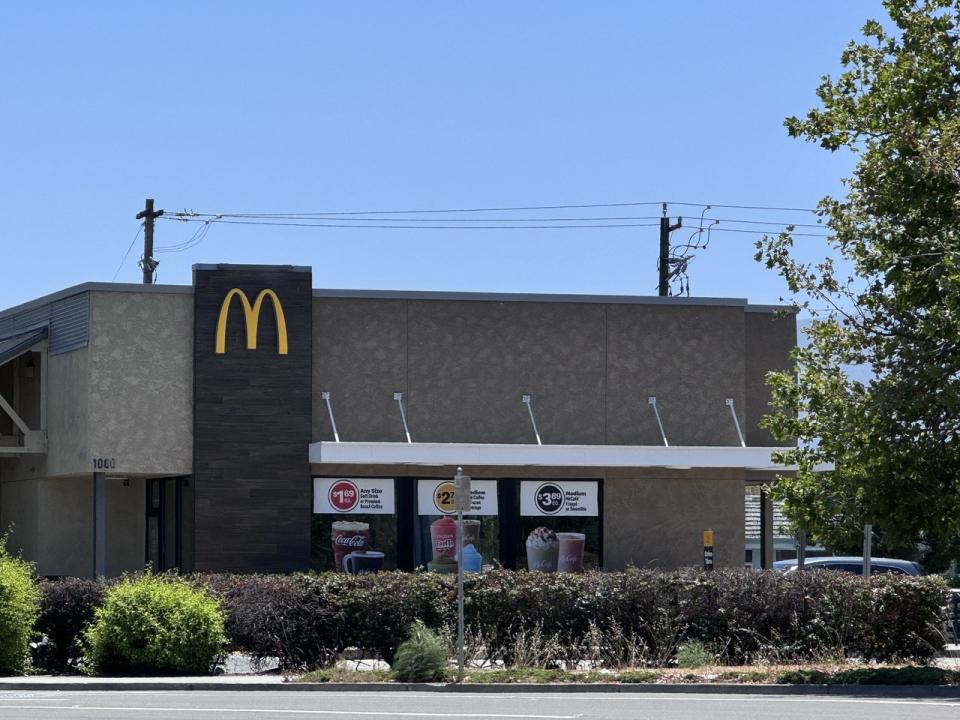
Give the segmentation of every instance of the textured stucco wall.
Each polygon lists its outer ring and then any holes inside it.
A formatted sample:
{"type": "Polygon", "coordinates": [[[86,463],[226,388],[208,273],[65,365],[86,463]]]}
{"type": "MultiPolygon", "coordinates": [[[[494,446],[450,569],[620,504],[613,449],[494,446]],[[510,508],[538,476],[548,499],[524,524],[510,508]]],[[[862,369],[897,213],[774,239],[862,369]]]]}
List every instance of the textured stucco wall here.
{"type": "Polygon", "coordinates": [[[656,479],[607,478],[604,484],[604,565],[611,570],[633,565],[643,568],[673,569],[686,566],[703,566],[702,532],[710,528],[714,531],[715,567],[741,567],[744,560],[744,487],[742,478],[698,476],[691,472],[686,478],[656,479]]]}
{"type": "Polygon", "coordinates": [[[313,299],[313,389],[312,408],[313,438],[333,438],[325,402],[321,398],[321,391],[331,391],[338,432],[343,440],[357,440],[373,437],[383,440],[404,441],[404,435],[396,404],[392,398],[393,392],[406,390],[407,359],[406,354],[406,302],[385,300],[321,300],[313,299]]]}
{"type": "Polygon", "coordinates": [[[116,458],[117,468],[110,472],[170,475],[189,474],[192,470],[193,354],[193,297],[189,294],[93,292],[91,296],[89,451],[86,469],[90,470],[89,457],[116,458]]]}
{"type": "Polygon", "coordinates": [[[737,445],[739,439],[724,398],[733,398],[741,418],[744,405],[744,315],[742,307],[700,306],[612,305],[607,309],[607,437],[610,444],[658,445],[663,442],[647,397],[655,395],[666,435],[671,445],[737,445]]]}
{"type": "Polygon", "coordinates": [[[38,531],[38,515],[37,484],[35,480],[13,478],[30,471],[16,466],[18,460],[0,460],[0,534],[8,532],[7,547],[12,554],[20,554],[27,559],[35,559],[37,555],[38,531]]]}
{"type": "Polygon", "coordinates": [[[770,371],[791,369],[792,364],[789,356],[797,341],[796,315],[792,313],[779,316],[769,312],[745,312],[746,361],[746,414],[745,433],[748,445],[771,446],[782,444],[775,441],[768,431],[761,429],[758,424],[764,415],[769,412],[770,389],[765,382],[765,376],[770,371]]]}
{"type": "MultiPolygon", "coordinates": [[[[733,397],[741,422],[746,419],[746,341],[743,306],[680,305],[314,298],[313,438],[333,438],[321,392],[330,389],[341,440],[403,441],[402,426],[392,392],[403,391],[413,441],[528,443],[534,439],[521,394],[530,393],[544,444],[658,444],[662,441],[646,397],[656,395],[669,441],[677,445],[735,445],[739,441],[724,398],[733,397]]],[[[781,348],[773,345],[761,364],[781,348]]]]}
{"type": "Polygon", "coordinates": [[[109,478],[106,481],[106,499],[107,519],[106,532],[107,548],[106,569],[108,576],[116,576],[123,573],[143,569],[145,562],[145,479],[130,478],[125,486],[124,480],[109,478]]]}
{"type": "Polygon", "coordinates": [[[65,575],[90,576],[93,571],[93,478],[92,473],[84,477],[45,478],[35,481],[38,504],[38,537],[36,557],[38,572],[42,575],[65,575]]]}
{"type": "Polygon", "coordinates": [[[91,458],[89,444],[89,422],[90,384],[89,380],[90,348],[83,348],[71,352],[49,357],[48,362],[47,419],[48,429],[48,448],[46,474],[52,476],[91,472],[91,458]]]}

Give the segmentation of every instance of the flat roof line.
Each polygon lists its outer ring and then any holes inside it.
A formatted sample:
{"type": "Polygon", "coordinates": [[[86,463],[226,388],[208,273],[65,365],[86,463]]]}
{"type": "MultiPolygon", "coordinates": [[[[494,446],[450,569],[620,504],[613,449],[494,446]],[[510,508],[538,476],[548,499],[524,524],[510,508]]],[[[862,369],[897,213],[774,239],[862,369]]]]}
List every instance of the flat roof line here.
{"type": "Polygon", "coordinates": [[[0,318],[22,312],[69,297],[91,291],[104,292],[144,292],[166,294],[193,294],[193,287],[184,285],[168,285],[125,283],[93,282],[86,282],[60,290],[0,311],[0,318]]]}
{"type": "Polygon", "coordinates": [[[377,290],[347,289],[313,289],[313,296],[319,298],[346,299],[446,300],[451,301],[571,303],[672,305],[683,306],[718,306],[747,307],[747,300],[741,298],[679,297],[612,295],[602,295],[514,293],[439,291],[377,290]]]}
{"type": "MultiPolygon", "coordinates": [[[[312,289],[313,298],[336,299],[367,299],[433,301],[449,301],[607,304],[740,307],[746,312],[764,313],[791,312],[794,307],[787,305],[772,305],[750,304],[744,298],[679,297],[579,294],[470,292],[448,291],[386,290],[356,289],[321,289],[312,289]]],[[[119,292],[173,294],[191,294],[194,290],[192,285],[168,285],[129,283],[85,282],[0,311],[0,318],[19,313],[84,292],[119,292]]],[[[308,269],[294,266],[271,266],[275,269],[285,267],[297,271],[308,269]]],[[[221,266],[213,265],[196,265],[195,268],[212,269],[221,266]]],[[[247,266],[233,265],[234,268],[246,267],[253,268],[266,266],[247,266]]]]}

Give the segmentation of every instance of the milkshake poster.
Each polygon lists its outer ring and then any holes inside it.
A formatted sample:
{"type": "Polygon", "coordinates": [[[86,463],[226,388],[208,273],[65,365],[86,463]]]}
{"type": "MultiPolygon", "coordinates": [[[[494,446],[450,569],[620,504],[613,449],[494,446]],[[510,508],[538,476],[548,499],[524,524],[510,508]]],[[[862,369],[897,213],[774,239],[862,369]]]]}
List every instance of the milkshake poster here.
{"type": "Polygon", "coordinates": [[[600,532],[599,509],[599,484],[595,481],[521,481],[520,494],[521,524],[521,540],[522,544],[518,566],[537,572],[582,572],[587,569],[599,567],[599,544],[600,532]]]}
{"type": "Polygon", "coordinates": [[[566,516],[597,517],[599,513],[598,486],[596,481],[525,481],[521,481],[521,516],[566,516]]]}

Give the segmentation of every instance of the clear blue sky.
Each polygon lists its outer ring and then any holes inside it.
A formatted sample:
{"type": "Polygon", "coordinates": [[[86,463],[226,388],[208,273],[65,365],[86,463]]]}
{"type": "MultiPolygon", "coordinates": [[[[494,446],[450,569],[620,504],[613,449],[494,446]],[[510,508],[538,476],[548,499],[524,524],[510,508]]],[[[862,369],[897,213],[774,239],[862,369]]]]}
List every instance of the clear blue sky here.
{"type": "MultiPolygon", "coordinates": [[[[840,51],[869,17],[884,18],[879,0],[743,1],[739,2],[484,3],[407,3],[221,2],[5,3],[0,18],[0,309],[85,280],[110,281],[138,227],[134,215],[149,195],[166,211],[294,212],[672,201],[812,207],[823,194],[838,193],[852,160],[787,137],[781,120],[811,107],[820,74],[837,71],[840,51]]],[[[201,244],[187,252],[160,255],[159,283],[188,283],[193,262],[311,264],[315,287],[335,287],[579,293],[654,294],[657,228],[500,231],[408,230],[213,226],[201,244]]],[[[690,266],[692,295],[748,297],[753,302],[776,302],[784,291],[781,281],[752,260],[752,235],[723,233],[690,266]]],[[[157,222],[157,245],[182,242],[196,229],[181,223],[157,222]]],[[[715,210],[716,218],[810,220],[795,213],[715,210]]],[[[659,215],[659,207],[577,210],[570,215],[659,215]]],[[[139,241],[118,275],[118,281],[139,282],[139,241]]],[[[797,239],[812,251],[821,249],[821,239],[797,239]]],[[[691,208],[672,207],[672,214],[700,215],[691,208]]]]}

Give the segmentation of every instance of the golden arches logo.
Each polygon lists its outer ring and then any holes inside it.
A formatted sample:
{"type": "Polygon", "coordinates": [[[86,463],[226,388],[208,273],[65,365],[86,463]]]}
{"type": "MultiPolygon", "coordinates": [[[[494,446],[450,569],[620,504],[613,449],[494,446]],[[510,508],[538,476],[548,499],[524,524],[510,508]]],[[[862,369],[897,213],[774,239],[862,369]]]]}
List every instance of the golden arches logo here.
{"type": "Polygon", "coordinates": [[[262,290],[257,296],[252,306],[246,294],[238,288],[233,288],[227,294],[222,303],[217,323],[215,349],[215,354],[224,354],[226,347],[226,329],[230,306],[235,296],[239,298],[244,311],[247,340],[246,346],[249,351],[257,348],[257,332],[259,319],[264,299],[269,298],[273,307],[276,321],[278,344],[278,354],[283,355],[288,354],[288,342],[285,318],[281,303],[275,292],[269,289],[262,290]]]}

